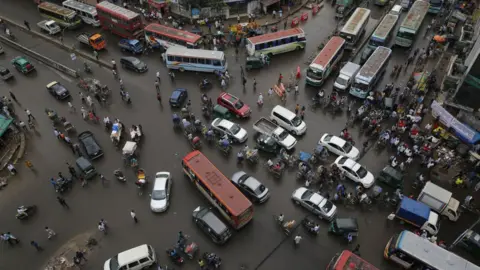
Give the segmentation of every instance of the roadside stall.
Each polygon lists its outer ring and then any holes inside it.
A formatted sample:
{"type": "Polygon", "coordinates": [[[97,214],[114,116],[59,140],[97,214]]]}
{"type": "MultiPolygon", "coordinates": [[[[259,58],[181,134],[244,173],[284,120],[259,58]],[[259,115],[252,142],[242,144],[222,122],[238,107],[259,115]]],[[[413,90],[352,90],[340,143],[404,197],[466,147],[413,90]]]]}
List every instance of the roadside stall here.
{"type": "Polygon", "coordinates": [[[137,143],[132,141],[127,141],[124,146],[122,150],[122,154],[123,158],[125,164],[134,168],[138,166],[138,161],[137,163],[136,157],[137,143]]]}

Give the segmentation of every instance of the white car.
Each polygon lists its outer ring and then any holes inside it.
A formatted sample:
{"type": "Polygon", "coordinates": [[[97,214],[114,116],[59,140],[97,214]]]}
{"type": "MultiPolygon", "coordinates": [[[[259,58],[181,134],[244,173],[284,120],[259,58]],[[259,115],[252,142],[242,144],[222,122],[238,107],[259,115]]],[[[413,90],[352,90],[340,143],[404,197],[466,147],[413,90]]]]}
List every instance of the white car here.
{"type": "Polygon", "coordinates": [[[170,194],[172,184],[172,180],[171,176],[169,172],[157,172],[155,178],[153,189],[151,195],[150,207],[153,212],[163,212],[167,210],[169,204],[170,194]]]}
{"type": "Polygon", "coordinates": [[[328,220],[333,220],[336,214],[337,210],[336,206],[330,201],[318,193],[304,187],[301,187],[294,191],[292,195],[292,199],[295,203],[300,205],[304,207],[313,213],[320,218],[328,220]]]}
{"type": "Polygon", "coordinates": [[[346,141],[340,137],[336,136],[326,133],[321,138],[318,143],[328,149],[328,151],[341,156],[345,156],[353,160],[357,160],[360,156],[360,151],[349,142],[346,141]]]}
{"type": "Polygon", "coordinates": [[[347,177],[356,182],[361,184],[365,188],[371,187],[374,183],[374,175],[367,170],[361,165],[355,161],[347,157],[339,156],[335,161],[335,163],[339,168],[343,172],[344,172],[347,177]]]}
{"type": "Polygon", "coordinates": [[[240,143],[242,143],[246,141],[248,137],[247,131],[239,126],[239,125],[228,120],[219,118],[216,118],[211,124],[211,125],[215,132],[220,134],[221,136],[226,135],[230,138],[235,142],[240,143]]]}

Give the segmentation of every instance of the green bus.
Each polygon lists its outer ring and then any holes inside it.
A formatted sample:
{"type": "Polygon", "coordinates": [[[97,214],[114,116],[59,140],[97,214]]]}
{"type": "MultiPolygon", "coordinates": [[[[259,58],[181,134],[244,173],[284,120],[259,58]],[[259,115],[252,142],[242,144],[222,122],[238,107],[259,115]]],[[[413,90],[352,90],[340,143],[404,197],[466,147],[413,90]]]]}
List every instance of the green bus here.
{"type": "Polygon", "coordinates": [[[73,29],[77,28],[81,25],[82,21],[75,11],[49,2],[43,2],[38,5],[38,9],[40,13],[44,18],[55,21],[59,25],[64,28],[73,29]]]}
{"type": "Polygon", "coordinates": [[[412,46],[415,38],[418,33],[426,15],[429,9],[430,4],[428,2],[420,0],[416,0],[410,9],[407,15],[403,21],[397,33],[395,40],[395,44],[402,47],[407,47],[407,48],[412,46]]]}

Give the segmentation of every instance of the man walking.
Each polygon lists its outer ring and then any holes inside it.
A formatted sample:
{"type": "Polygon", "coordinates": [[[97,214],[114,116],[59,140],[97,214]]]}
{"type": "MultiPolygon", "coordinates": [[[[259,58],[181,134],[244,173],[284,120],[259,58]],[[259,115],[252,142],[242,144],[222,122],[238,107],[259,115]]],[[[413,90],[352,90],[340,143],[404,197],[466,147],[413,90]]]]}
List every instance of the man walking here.
{"type": "Polygon", "coordinates": [[[31,30],[30,27],[29,22],[25,20],[24,19],[24,24],[26,28],[30,31],[31,30]]]}
{"type": "Polygon", "coordinates": [[[60,204],[61,206],[67,209],[69,209],[69,205],[66,203],[65,199],[59,196],[57,196],[57,200],[60,204]]]}
{"type": "Polygon", "coordinates": [[[75,168],[72,166],[67,162],[66,164],[67,164],[69,172],[70,173],[72,178],[77,178],[77,176],[75,168]]]}
{"type": "Polygon", "coordinates": [[[26,115],[27,113],[28,120],[33,120],[31,119],[35,120],[35,117],[34,117],[29,109],[25,109],[26,115]]]}
{"type": "Polygon", "coordinates": [[[294,240],[294,244],[295,248],[298,247],[298,246],[300,243],[302,239],[303,238],[299,235],[298,235],[296,236],[295,236],[294,240]]]}
{"type": "Polygon", "coordinates": [[[94,56],[97,61],[99,60],[99,56],[97,51],[95,50],[94,49],[93,54],[94,56]]]}
{"type": "Polygon", "coordinates": [[[19,103],[15,95],[10,91],[9,92],[10,96],[12,99],[13,100],[17,103],[19,103]]]}
{"type": "Polygon", "coordinates": [[[138,218],[137,220],[136,214],[133,209],[132,209],[130,213],[131,216],[135,223],[138,223],[138,218]]]}
{"type": "Polygon", "coordinates": [[[32,240],[30,243],[37,251],[42,251],[43,249],[37,242],[32,240]]]}

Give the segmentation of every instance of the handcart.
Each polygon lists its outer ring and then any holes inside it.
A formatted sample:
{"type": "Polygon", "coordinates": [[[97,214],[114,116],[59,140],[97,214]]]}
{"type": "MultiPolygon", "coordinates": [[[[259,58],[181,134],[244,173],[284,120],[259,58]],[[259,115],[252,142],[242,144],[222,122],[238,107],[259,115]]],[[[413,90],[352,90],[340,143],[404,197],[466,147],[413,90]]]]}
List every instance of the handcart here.
{"type": "Polygon", "coordinates": [[[273,174],[274,177],[278,179],[279,178],[282,176],[286,166],[285,167],[285,163],[279,158],[278,158],[273,161],[269,160],[266,165],[270,173],[273,174]],[[271,164],[268,163],[271,162],[271,164]]]}
{"type": "Polygon", "coordinates": [[[75,128],[73,124],[70,122],[69,121],[65,121],[64,123],[63,121],[63,127],[65,131],[65,132],[69,133],[73,133],[75,132],[75,128]]]}
{"type": "Polygon", "coordinates": [[[136,155],[137,143],[132,141],[127,141],[124,146],[122,150],[123,159],[125,164],[125,165],[129,165],[134,168],[138,166],[138,163],[136,159],[136,155]]]}
{"type": "Polygon", "coordinates": [[[258,149],[255,148],[251,149],[247,146],[246,146],[243,151],[244,151],[244,155],[247,161],[251,163],[252,164],[256,164],[258,161],[259,160],[258,149]]]}
{"type": "Polygon", "coordinates": [[[60,123],[59,122],[60,120],[56,111],[52,109],[48,108],[47,109],[46,107],[45,112],[49,118],[52,122],[54,124],[60,123]]]}

